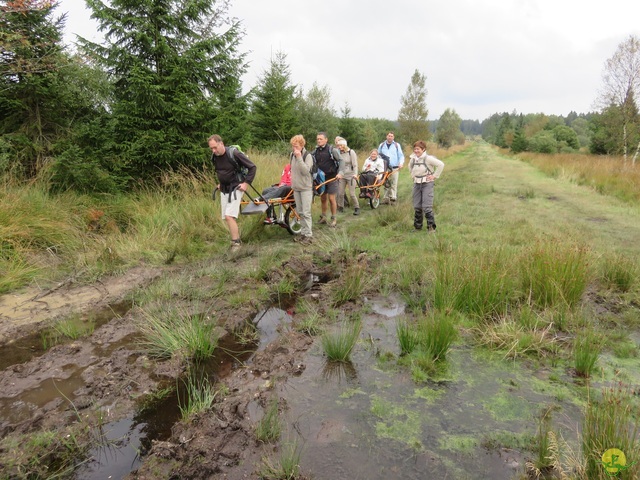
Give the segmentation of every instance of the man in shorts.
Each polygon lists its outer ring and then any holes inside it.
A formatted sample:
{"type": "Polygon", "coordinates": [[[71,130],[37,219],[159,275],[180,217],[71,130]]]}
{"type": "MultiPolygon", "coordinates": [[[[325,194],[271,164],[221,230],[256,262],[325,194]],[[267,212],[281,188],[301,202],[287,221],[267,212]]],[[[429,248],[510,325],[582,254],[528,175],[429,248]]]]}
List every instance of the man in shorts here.
{"type": "Polygon", "coordinates": [[[217,188],[221,191],[221,206],[222,218],[226,223],[231,235],[231,249],[236,250],[241,246],[241,242],[237,220],[240,210],[241,201],[244,193],[255,178],[257,168],[244,153],[235,148],[226,147],[220,135],[212,135],[208,140],[208,145],[212,152],[212,162],[214,166],[218,182],[217,188]],[[239,167],[246,167],[246,175],[240,173],[239,167]]]}
{"type": "Polygon", "coordinates": [[[336,180],[342,177],[337,172],[341,171],[341,160],[339,151],[329,144],[326,132],[319,132],[316,139],[317,147],[310,154],[315,158],[318,168],[324,172],[326,184],[324,193],[320,196],[321,202],[321,214],[318,224],[327,224],[327,210],[330,209],[331,217],[329,225],[335,228],[336,224],[337,204],[337,196],[339,183],[336,180]]]}

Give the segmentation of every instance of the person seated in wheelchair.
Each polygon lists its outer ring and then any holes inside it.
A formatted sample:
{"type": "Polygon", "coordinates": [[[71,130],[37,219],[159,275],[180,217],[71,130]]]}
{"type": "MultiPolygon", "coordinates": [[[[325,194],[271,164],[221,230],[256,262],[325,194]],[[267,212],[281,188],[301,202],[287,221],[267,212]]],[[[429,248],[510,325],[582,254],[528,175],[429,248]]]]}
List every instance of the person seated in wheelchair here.
{"type": "Polygon", "coordinates": [[[359,178],[359,183],[361,191],[360,196],[362,198],[367,198],[371,196],[371,194],[369,186],[376,184],[381,180],[385,170],[385,163],[382,157],[375,148],[370,152],[370,156],[365,160],[362,171],[359,178]]]}
{"type": "MultiPolygon", "coordinates": [[[[284,168],[279,183],[266,188],[262,192],[262,199],[267,200],[275,198],[285,198],[291,191],[291,166],[288,162],[284,168]]],[[[264,223],[270,224],[276,222],[273,206],[269,202],[268,208],[266,212],[267,218],[264,223]]]]}

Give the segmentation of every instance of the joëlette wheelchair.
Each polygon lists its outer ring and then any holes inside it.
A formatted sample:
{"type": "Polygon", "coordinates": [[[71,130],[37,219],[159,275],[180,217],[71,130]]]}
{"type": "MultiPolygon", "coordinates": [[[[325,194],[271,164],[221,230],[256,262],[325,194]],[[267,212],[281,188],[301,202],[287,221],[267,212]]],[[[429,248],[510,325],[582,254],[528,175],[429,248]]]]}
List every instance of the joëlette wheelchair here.
{"type": "Polygon", "coordinates": [[[383,157],[385,168],[381,178],[376,177],[372,185],[362,185],[361,180],[362,172],[358,177],[358,186],[360,190],[360,198],[368,199],[371,208],[376,209],[380,204],[380,190],[382,186],[389,189],[389,177],[394,174],[397,174],[397,170],[392,169],[389,165],[388,158],[383,157]]]}
{"type": "MultiPolygon", "coordinates": [[[[252,199],[241,201],[241,215],[266,214],[267,217],[263,223],[266,225],[277,225],[286,229],[292,235],[296,235],[300,234],[302,227],[300,221],[300,217],[297,211],[293,191],[291,188],[285,196],[265,199],[262,195],[252,199]],[[266,213],[271,210],[272,215],[266,213]]],[[[323,190],[323,186],[335,180],[335,177],[320,184],[314,186],[316,192],[323,190]]],[[[253,186],[250,187],[257,193],[258,193],[253,186]]]]}

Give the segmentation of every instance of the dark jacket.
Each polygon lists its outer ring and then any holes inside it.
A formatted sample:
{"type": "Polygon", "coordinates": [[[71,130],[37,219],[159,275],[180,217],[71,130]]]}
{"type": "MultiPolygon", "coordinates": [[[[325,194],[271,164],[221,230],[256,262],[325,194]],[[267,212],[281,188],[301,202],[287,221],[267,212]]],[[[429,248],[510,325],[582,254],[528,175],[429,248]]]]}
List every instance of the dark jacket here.
{"type": "Polygon", "coordinates": [[[340,169],[342,161],[338,150],[328,143],[323,147],[316,147],[310,154],[315,158],[318,168],[324,172],[327,179],[335,177],[340,169]]]}
{"type": "Polygon", "coordinates": [[[234,158],[238,165],[245,166],[248,170],[246,177],[242,178],[239,176],[235,165],[230,159],[231,152],[229,147],[225,147],[225,154],[221,156],[212,155],[212,159],[220,187],[222,193],[231,193],[241,183],[245,182],[251,184],[255,177],[257,169],[256,165],[243,153],[236,149],[233,149],[234,158]]]}

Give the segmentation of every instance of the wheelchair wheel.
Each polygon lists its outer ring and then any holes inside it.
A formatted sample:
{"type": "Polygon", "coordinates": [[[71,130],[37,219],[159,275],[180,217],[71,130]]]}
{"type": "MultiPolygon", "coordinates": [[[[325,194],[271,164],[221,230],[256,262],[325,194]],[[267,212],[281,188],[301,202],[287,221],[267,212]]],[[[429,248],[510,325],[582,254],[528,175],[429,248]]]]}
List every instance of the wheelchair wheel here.
{"type": "Polygon", "coordinates": [[[287,209],[285,213],[285,218],[284,218],[287,230],[292,235],[296,235],[300,234],[302,228],[301,226],[300,219],[296,211],[290,206],[287,209]]]}
{"type": "Polygon", "coordinates": [[[376,188],[376,190],[372,195],[369,200],[370,206],[373,209],[379,208],[378,207],[380,203],[380,195],[378,190],[376,188]]]}

